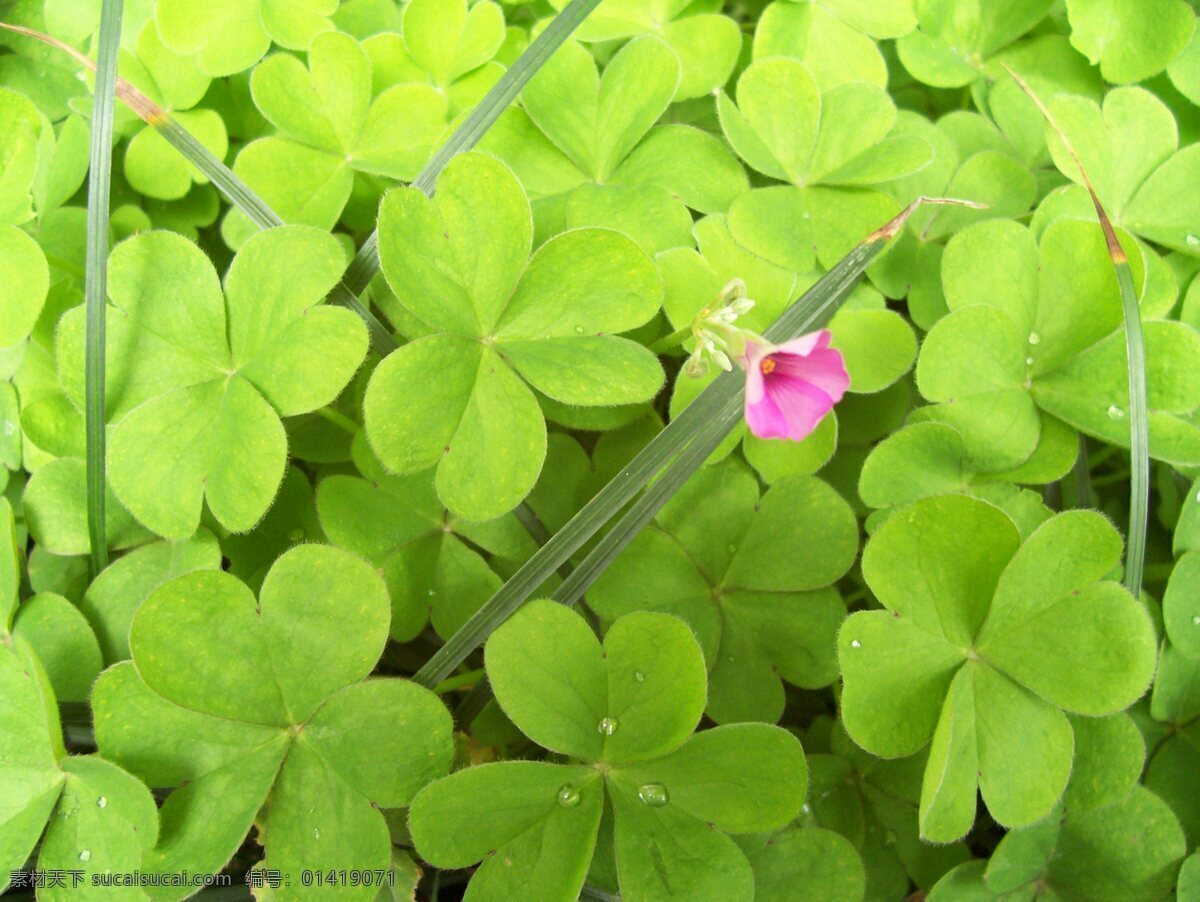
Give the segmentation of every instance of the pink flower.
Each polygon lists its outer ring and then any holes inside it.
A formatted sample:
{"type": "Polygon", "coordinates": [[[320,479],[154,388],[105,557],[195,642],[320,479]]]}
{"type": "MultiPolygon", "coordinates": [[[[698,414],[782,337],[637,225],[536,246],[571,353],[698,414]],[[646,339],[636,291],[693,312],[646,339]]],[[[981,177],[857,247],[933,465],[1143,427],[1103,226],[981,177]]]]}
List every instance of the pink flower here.
{"type": "Polygon", "coordinates": [[[843,396],[850,381],[841,353],[829,347],[831,332],[821,330],[778,345],[754,341],[747,342],[741,361],[746,373],[745,418],[753,434],[761,438],[787,438],[797,442],[808,436],[843,396]]]}

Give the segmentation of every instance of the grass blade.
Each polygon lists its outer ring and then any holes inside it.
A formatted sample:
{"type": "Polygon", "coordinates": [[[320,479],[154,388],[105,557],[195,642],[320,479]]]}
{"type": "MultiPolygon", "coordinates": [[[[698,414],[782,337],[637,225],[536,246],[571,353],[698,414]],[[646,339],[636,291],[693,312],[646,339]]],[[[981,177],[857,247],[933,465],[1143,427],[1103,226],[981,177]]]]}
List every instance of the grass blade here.
{"type": "Polygon", "coordinates": [[[1126,557],[1123,584],[1134,597],[1139,597],[1143,580],[1148,524],[1150,472],[1145,350],[1140,307],[1128,259],[1116,236],[1111,222],[1080,159],[1067,136],[1055,121],[1048,108],[1016,72],[1005,66],[1010,75],[1035,104],[1058,136],[1077,167],[1094,206],[1116,275],[1122,302],[1125,332],[1128,375],[1130,438],[1130,511],[1126,542],[1126,557]]]}
{"type": "MultiPolygon", "coordinates": [[[[411,184],[432,197],[438,176],[453,157],[472,148],[483,136],[541,67],[597,6],[601,0],[572,0],[525,50],[476,106],[411,184]]],[[[352,294],[357,296],[365,290],[379,269],[377,232],[372,232],[351,262],[343,282],[352,294]]]]}
{"type": "Polygon", "coordinates": [[[85,390],[86,472],[88,526],[91,550],[90,557],[92,573],[97,575],[108,563],[106,527],[106,401],[105,397],[106,359],[106,286],[114,108],[116,87],[117,53],[121,35],[122,0],[104,0],[102,5],[90,140],[90,161],[87,212],[85,307],[86,311],[85,390]]]}
{"type": "MultiPolygon", "coordinates": [[[[509,616],[523,605],[539,585],[617,514],[656,476],[660,476],[556,591],[554,598],[570,605],[577,601],[605,568],[703,462],[740,419],[744,385],[740,373],[722,373],[542,547],[447,641],[413,677],[425,686],[436,685],[452,673],[509,616]]],[[[867,266],[888,244],[916,208],[925,203],[962,203],[940,199],[921,198],[863,241],[787,309],[765,334],[768,339],[777,343],[811,330],[832,315],[853,289],[867,266]]]]}

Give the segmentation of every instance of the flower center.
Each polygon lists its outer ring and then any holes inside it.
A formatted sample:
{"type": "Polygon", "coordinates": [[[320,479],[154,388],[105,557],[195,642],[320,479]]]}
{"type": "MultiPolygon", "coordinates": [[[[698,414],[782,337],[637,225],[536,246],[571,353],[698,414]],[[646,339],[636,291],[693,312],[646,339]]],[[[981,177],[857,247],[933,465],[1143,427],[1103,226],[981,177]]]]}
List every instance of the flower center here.
{"type": "Polygon", "coordinates": [[[772,357],[767,357],[762,360],[760,365],[761,371],[764,375],[772,373],[776,368],[776,363],[772,357]]]}

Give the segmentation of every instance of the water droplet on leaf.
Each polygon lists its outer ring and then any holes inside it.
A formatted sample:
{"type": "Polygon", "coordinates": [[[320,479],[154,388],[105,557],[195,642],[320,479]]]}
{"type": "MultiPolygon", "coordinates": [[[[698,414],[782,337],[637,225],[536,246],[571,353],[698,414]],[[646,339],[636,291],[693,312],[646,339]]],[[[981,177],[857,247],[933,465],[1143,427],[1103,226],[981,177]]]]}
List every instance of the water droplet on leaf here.
{"type": "Polygon", "coordinates": [[[1124,415],[1124,411],[1120,408],[1114,405],[1108,408],[1107,414],[1110,419],[1115,420],[1123,419],[1124,415]]]}
{"type": "Polygon", "coordinates": [[[100,796],[97,801],[97,806],[102,809],[106,808],[108,804],[107,798],[103,796],[100,796]]]}
{"type": "Polygon", "coordinates": [[[643,683],[645,679],[645,675],[640,671],[635,670],[633,675],[636,682],[643,683]]]}
{"type": "Polygon", "coordinates": [[[1028,343],[1031,345],[1037,345],[1040,341],[1040,336],[1035,332],[1031,332],[1028,337],[1028,343]]]}
{"type": "Polygon", "coordinates": [[[1034,358],[1032,357],[1027,357],[1025,361],[1026,365],[1031,367],[1034,363],[1034,358]]]}
{"type": "Polygon", "coordinates": [[[583,334],[585,329],[581,326],[576,326],[574,331],[578,334],[583,334]]]}
{"type": "Polygon", "coordinates": [[[315,840],[319,840],[321,836],[319,828],[314,827],[313,831],[313,835],[315,840]]]}
{"type": "Polygon", "coordinates": [[[856,639],[852,640],[850,644],[852,648],[856,648],[856,649],[861,647],[861,642],[856,639]]]}
{"type": "Polygon", "coordinates": [[[668,804],[669,800],[669,795],[665,786],[660,783],[650,783],[641,786],[638,791],[638,795],[640,800],[651,807],[662,807],[668,804]]]}
{"type": "Polygon", "coordinates": [[[91,850],[82,850],[79,854],[79,860],[85,862],[89,861],[92,855],[91,850]]]}
{"type": "Polygon", "coordinates": [[[576,807],[580,802],[580,794],[571,784],[564,784],[558,791],[556,798],[559,805],[565,808],[569,808],[576,807]]]}
{"type": "Polygon", "coordinates": [[[1186,237],[1186,242],[1189,246],[1196,247],[1200,246],[1200,236],[1193,234],[1189,233],[1186,237]]]}
{"type": "Polygon", "coordinates": [[[611,736],[616,732],[618,725],[617,719],[610,717],[604,717],[599,721],[597,729],[602,735],[611,736]]]}
{"type": "Polygon", "coordinates": [[[1192,617],[1192,622],[1194,626],[1200,626],[1200,614],[1192,617]]]}

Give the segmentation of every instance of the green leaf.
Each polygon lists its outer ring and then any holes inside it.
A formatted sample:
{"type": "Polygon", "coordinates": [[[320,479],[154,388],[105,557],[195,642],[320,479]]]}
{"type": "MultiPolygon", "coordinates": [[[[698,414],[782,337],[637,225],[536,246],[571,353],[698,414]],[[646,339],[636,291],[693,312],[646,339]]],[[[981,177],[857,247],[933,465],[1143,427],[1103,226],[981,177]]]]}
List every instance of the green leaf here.
{"type": "Polygon", "coordinates": [[[280,0],[257,0],[247,3],[224,0],[199,7],[179,0],[168,0],[156,8],[156,23],[164,44],[177,53],[196,56],[200,69],[212,77],[231,75],[253,66],[267,52],[272,40],[289,49],[306,50],[315,36],[334,27],[327,18],[337,9],[337,0],[302,0],[295,2],[280,0]]]}
{"type": "Polygon", "coordinates": [[[1163,616],[1166,632],[1174,647],[1189,658],[1200,659],[1200,600],[1197,596],[1197,582],[1200,578],[1200,555],[1189,552],[1180,559],[1173,571],[1163,598],[1163,616]]]}
{"type": "MultiPolygon", "coordinates": [[[[747,855],[754,872],[754,896],[764,902],[783,902],[793,896],[797,888],[802,886],[819,898],[833,902],[854,902],[863,898],[867,887],[867,875],[858,852],[849,840],[834,831],[816,828],[790,829],[773,837],[753,851],[747,850],[747,855]]],[[[749,842],[741,840],[744,849],[749,842]]]]}
{"type": "Polygon", "coordinates": [[[591,768],[557,765],[543,762],[509,761],[468,768],[430,785],[417,795],[410,810],[409,827],[420,855],[438,868],[462,868],[486,859],[471,881],[470,898],[503,898],[529,891],[537,893],[539,898],[568,898],[579,894],[591,860],[604,802],[603,784],[591,768]]]}
{"type": "Polygon", "coordinates": [[[1119,85],[1142,81],[1166,68],[1189,42],[1194,29],[1195,17],[1188,5],[1180,0],[1152,0],[1148,3],[1131,3],[1126,0],[1070,0],[1066,6],[1070,19],[1072,44],[1089,58],[1092,65],[1099,65],[1105,80],[1119,85]]]}
{"type": "Polygon", "coordinates": [[[221,562],[221,550],[211,533],[202,529],[195,537],[178,543],[156,542],[138,548],[116,560],[89,585],[80,607],[95,633],[105,662],[110,664],[130,657],[128,643],[129,631],[136,609],[159,586],[176,577],[195,570],[217,570],[221,562]]]}
{"type": "MultiPolygon", "coordinates": [[[[192,243],[163,231],[143,234],[115,248],[110,264],[109,355],[109,418],[114,423],[109,472],[115,492],[140,520],[165,537],[183,539],[195,532],[204,498],[219,521],[230,530],[246,531],[258,522],[271,504],[285,470],[286,438],[279,416],[306,412],[333,400],[360,364],[367,347],[364,326],[347,312],[315,306],[339,279],[345,261],[335,240],[305,227],[283,227],[256,235],[235,258],[227,279],[227,295],[224,299],[211,264],[192,243]],[[297,278],[287,258],[307,260],[303,277],[297,278]]],[[[59,346],[60,372],[70,395],[76,391],[75,322],[65,319],[59,346]]]]}
{"type": "Polygon", "coordinates": [[[769,5],[760,18],[754,33],[753,52],[755,60],[773,57],[792,57],[804,62],[824,89],[828,90],[847,83],[865,82],[884,87],[887,82],[887,71],[884,59],[875,43],[863,33],[858,24],[845,21],[839,13],[849,11],[853,19],[871,15],[864,4],[854,2],[841,4],[849,10],[839,10],[832,4],[777,2],[769,5]],[[863,9],[852,10],[856,5],[863,9]]]}
{"type": "Polygon", "coordinates": [[[681,621],[660,614],[638,613],[622,618],[609,630],[602,649],[583,620],[560,605],[546,601],[527,605],[490,638],[484,653],[489,677],[503,710],[528,736],[547,748],[590,761],[604,760],[615,763],[641,760],[670,752],[690,736],[699,720],[705,702],[703,659],[691,633],[681,621]],[[555,689],[548,697],[548,677],[555,689]],[[563,643],[574,651],[563,652],[563,643]]]}
{"type": "Polygon", "coordinates": [[[293,868],[349,866],[351,861],[382,869],[390,859],[385,822],[372,806],[403,806],[427,780],[444,773],[452,757],[451,722],[440,702],[428,691],[398,680],[362,680],[373,670],[386,638],[389,605],[381,576],[346,551],[306,544],[286,553],[267,574],[259,600],[234,577],[219,571],[196,571],[162,585],[137,609],[130,642],[135,660],[108,669],[92,694],[98,742],[106,753],[154,785],[176,787],[163,808],[163,838],[146,870],[211,873],[222,867],[240,843],[270,793],[263,835],[268,860],[299,879],[293,868]]]}
{"type": "Polygon", "coordinates": [[[32,330],[42,310],[49,287],[49,270],[44,253],[36,242],[22,231],[12,226],[0,226],[0,278],[7,287],[0,304],[0,347],[13,346],[24,340],[32,330]]]}
{"type": "Polygon", "coordinates": [[[99,646],[90,626],[77,607],[61,595],[43,593],[26,600],[19,608],[13,626],[12,635],[28,642],[46,671],[56,698],[62,701],[85,702],[93,681],[103,667],[99,646]]]}
{"type": "Polygon", "coordinates": [[[406,6],[402,14],[402,29],[407,47],[415,62],[431,76],[435,84],[446,87],[462,76],[490,60],[499,50],[504,39],[504,17],[500,7],[491,2],[476,3],[469,8],[466,0],[454,0],[448,3],[435,0],[415,0],[406,6]]]}
{"type": "Polygon", "coordinates": [[[659,281],[648,258],[625,236],[596,228],[573,231],[546,242],[528,261],[531,233],[528,201],[514,175],[501,162],[477,153],[459,157],[443,172],[435,202],[410,188],[393,192],[383,204],[381,257],[392,288],[413,313],[441,333],[421,338],[391,355],[373,374],[363,403],[368,439],[385,468],[406,474],[438,465],[436,483],[443,502],[455,513],[474,520],[487,520],[509,512],[533,487],[545,453],[545,426],[533,394],[513,369],[551,397],[570,403],[615,404],[648,400],[659,388],[658,365],[647,351],[608,333],[633,329],[653,316],[659,304],[659,281]],[[436,394],[428,391],[425,373],[432,367],[442,374],[436,394]],[[594,359],[593,370],[578,374],[576,355],[594,359]],[[609,367],[628,374],[621,380],[609,367]]]}

